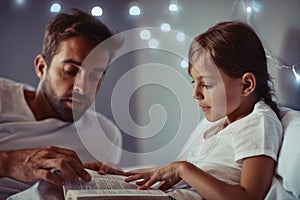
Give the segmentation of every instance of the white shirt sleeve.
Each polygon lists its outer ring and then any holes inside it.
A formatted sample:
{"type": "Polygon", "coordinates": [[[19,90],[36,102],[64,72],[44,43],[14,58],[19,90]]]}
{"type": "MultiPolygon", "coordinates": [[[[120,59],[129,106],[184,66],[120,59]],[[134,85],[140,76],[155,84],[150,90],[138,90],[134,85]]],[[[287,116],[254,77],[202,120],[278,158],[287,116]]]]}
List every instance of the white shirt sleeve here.
{"type": "Polygon", "coordinates": [[[272,158],[277,162],[277,157],[281,142],[282,132],[282,127],[279,120],[274,116],[267,113],[258,113],[252,117],[245,118],[245,120],[241,119],[239,128],[234,134],[233,140],[232,142],[234,150],[234,158],[236,162],[240,162],[243,159],[249,157],[261,155],[266,155],[272,158]]]}

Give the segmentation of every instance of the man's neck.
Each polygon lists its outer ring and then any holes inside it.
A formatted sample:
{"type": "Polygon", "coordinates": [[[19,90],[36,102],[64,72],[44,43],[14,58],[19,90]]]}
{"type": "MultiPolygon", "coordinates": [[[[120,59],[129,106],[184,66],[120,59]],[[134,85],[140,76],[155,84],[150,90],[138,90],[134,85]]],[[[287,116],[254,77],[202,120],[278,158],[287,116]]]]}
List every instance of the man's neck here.
{"type": "Polygon", "coordinates": [[[47,104],[42,93],[37,91],[31,91],[24,89],[24,96],[27,103],[35,117],[36,120],[38,121],[43,120],[49,118],[56,118],[55,114],[53,112],[48,103],[47,104]]]}

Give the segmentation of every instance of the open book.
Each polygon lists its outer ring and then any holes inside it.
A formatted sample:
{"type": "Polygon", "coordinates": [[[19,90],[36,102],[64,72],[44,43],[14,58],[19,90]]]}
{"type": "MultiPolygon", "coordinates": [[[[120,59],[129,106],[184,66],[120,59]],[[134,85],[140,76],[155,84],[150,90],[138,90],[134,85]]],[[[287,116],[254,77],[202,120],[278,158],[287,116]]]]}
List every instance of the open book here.
{"type": "Polygon", "coordinates": [[[128,199],[143,200],[168,200],[169,196],[161,190],[156,189],[142,190],[138,190],[135,183],[127,183],[123,180],[127,177],[123,176],[106,174],[108,175],[100,175],[95,171],[87,170],[90,174],[93,179],[89,182],[85,182],[80,179],[76,182],[71,182],[67,180],[63,188],[65,200],[86,200],[90,199],[95,200],[101,199],[110,200],[124,200],[128,199]]]}

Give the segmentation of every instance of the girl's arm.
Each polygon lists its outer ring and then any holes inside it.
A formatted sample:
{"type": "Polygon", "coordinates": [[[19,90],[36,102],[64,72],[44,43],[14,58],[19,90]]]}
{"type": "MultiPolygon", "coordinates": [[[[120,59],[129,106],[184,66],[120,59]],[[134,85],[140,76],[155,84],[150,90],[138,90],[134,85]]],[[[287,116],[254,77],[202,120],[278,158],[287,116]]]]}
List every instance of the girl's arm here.
{"type": "Polygon", "coordinates": [[[165,181],[165,183],[159,188],[163,190],[168,188],[176,183],[181,179],[182,179],[195,189],[198,193],[206,199],[231,199],[229,200],[238,199],[264,199],[265,196],[269,188],[271,183],[275,165],[275,161],[271,158],[266,156],[258,156],[252,157],[243,160],[243,164],[240,182],[240,185],[231,185],[223,182],[206,173],[194,165],[188,162],[182,161],[172,163],[152,172],[135,174],[125,180],[129,182],[135,180],[142,179],[144,180],[137,183],[141,185],[139,189],[146,189],[150,187],[155,183],[159,181],[165,181]]]}

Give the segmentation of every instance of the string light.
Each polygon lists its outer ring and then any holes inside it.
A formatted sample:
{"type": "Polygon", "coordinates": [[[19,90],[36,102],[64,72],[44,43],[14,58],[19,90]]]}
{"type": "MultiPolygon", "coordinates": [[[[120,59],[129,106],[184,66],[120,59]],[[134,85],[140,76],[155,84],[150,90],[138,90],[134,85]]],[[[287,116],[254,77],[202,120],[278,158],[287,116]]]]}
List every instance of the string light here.
{"type": "Polygon", "coordinates": [[[137,16],[141,14],[140,8],[137,6],[131,6],[129,10],[129,14],[133,16],[137,16]]]}
{"type": "Polygon", "coordinates": [[[297,81],[300,81],[300,74],[299,76],[300,68],[300,63],[293,64],[292,66],[284,65],[286,64],[280,64],[283,63],[279,61],[279,59],[272,57],[268,52],[267,55],[268,64],[276,67],[280,69],[288,69],[292,71],[297,81]]]}
{"type": "Polygon", "coordinates": [[[300,68],[300,63],[299,63],[292,65],[292,70],[295,76],[297,81],[300,82],[300,74],[299,76],[300,68]]]}
{"type": "Polygon", "coordinates": [[[96,6],[92,8],[91,12],[93,16],[102,16],[103,12],[102,8],[100,6],[96,6]]]}
{"type": "Polygon", "coordinates": [[[50,9],[50,12],[55,13],[56,13],[60,12],[61,8],[61,5],[58,3],[53,3],[50,9]]]}
{"type": "Polygon", "coordinates": [[[151,38],[148,42],[148,46],[151,48],[157,48],[159,45],[159,43],[157,39],[152,38],[152,40],[151,38]]]}
{"type": "Polygon", "coordinates": [[[166,23],[162,23],[164,24],[161,24],[160,29],[164,32],[168,32],[172,29],[171,28],[170,24],[166,23]]]}
{"type": "MultiPolygon", "coordinates": [[[[238,9],[237,5],[240,4],[247,13],[246,18],[248,24],[254,27],[256,26],[252,23],[253,17],[253,13],[258,12],[262,9],[261,5],[255,1],[245,0],[235,0],[233,4],[233,8],[232,13],[234,12],[236,13],[238,9]]],[[[265,48],[267,57],[269,63],[278,68],[282,69],[282,68],[291,70],[293,73],[297,81],[300,81],[300,63],[295,64],[291,66],[289,66],[280,61],[277,57],[274,57],[269,49],[265,48]]],[[[149,40],[148,43],[149,47],[154,48],[158,48],[159,42],[155,39],[151,39],[151,31],[145,29],[140,32],[140,38],[143,40],[149,40]]],[[[141,14],[141,8],[137,5],[132,5],[129,10],[129,15],[137,16],[141,14]]],[[[169,8],[168,6],[169,11],[174,12],[178,11],[178,0],[170,0],[169,8]]],[[[100,6],[96,6],[91,10],[92,16],[103,16],[103,11],[100,6]]],[[[50,12],[57,13],[61,11],[61,5],[58,3],[53,3],[50,8],[50,12]]],[[[167,23],[163,23],[160,27],[163,32],[167,32],[171,30],[171,25],[167,23]]],[[[185,33],[178,32],[176,36],[177,41],[181,42],[185,40],[185,33]]],[[[25,0],[15,0],[16,4],[21,5],[25,4],[25,0]]]]}
{"type": "Polygon", "coordinates": [[[181,32],[177,32],[176,37],[177,41],[181,42],[185,41],[185,34],[181,32]]]}
{"type": "Polygon", "coordinates": [[[145,29],[141,30],[139,35],[142,40],[149,40],[151,37],[151,33],[148,29],[145,29]]]}
{"type": "Polygon", "coordinates": [[[252,9],[249,5],[246,9],[248,13],[251,13],[252,11],[252,9]]]}
{"type": "Polygon", "coordinates": [[[181,67],[185,69],[186,68],[188,67],[188,62],[186,60],[182,60],[181,63],[181,67]]]}
{"type": "MultiPolygon", "coordinates": [[[[279,58],[273,56],[273,55],[269,49],[265,47],[266,54],[268,61],[268,63],[276,67],[277,68],[282,69],[282,68],[291,70],[293,73],[297,82],[300,81],[300,63],[295,64],[291,66],[284,64],[284,62],[280,61],[279,58]]],[[[246,13],[247,13],[246,18],[248,24],[255,28],[256,28],[254,23],[252,23],[253,17],[253,10],[258,11],[260,11],[262,6],[257,3],[254,1],[251,2],[251,7],[247,0],[236,0],[233,5],[232,16],[233,18],[233,12],[237,12],[238,8],[237,7],[239,2],[241,6],[242,4],[242,8],[245,9],[246,13]]]]}
{"type": "Polygon", "coordinates": [[[176,4],[173,3],[169,5],[169,11],[174,12],[178,11],[178,9],[177,4],[176,4]]]}
{"type": "Polygon", "coordinates": [[[168,8],[170,12],[174,12],[178,11],[178,1],[176,0],[170,0],[170,3],[168,8]]]}
{"type": "Polygon", "coordinates": [[[17,0],[15,1],[17,5],[23,5],[25,2],[25,0],[17,0]]]}

